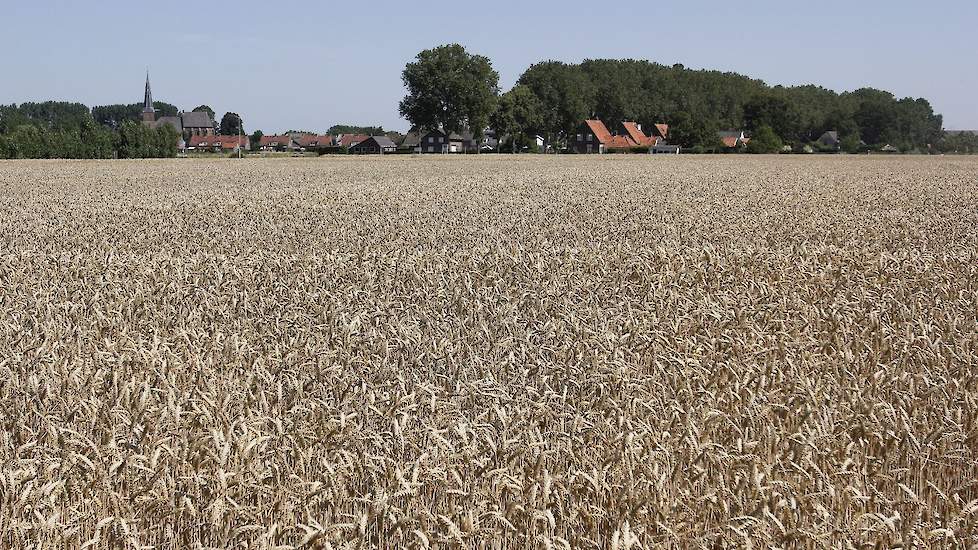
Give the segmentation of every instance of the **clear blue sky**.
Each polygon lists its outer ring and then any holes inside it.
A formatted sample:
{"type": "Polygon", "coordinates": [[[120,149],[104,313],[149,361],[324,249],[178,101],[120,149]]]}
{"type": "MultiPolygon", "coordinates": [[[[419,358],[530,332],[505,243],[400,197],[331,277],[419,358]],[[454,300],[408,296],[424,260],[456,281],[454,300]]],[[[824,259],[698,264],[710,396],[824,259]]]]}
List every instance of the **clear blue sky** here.
{"type": "Polygon", "coordinates": [[[150,68],[155,98],[188,110],[204,102],[219,112],[239,111],[249,131],[260,128],[267,133],[295,129],[324,130],[334,123],[375,124],[402,131],[408,124],[398,116],[397,105],[404,92],[400,77],[402,67],[422,49],[454,41],[492,59],[506,90],[532,62],[551,58],[574,62],[587,58],[634,58],[739,72],[775,84],[814,83],[840,91],[870,86],[886,89],[900,96],[927,97],[944,117],[947,129],[978,129],[978,4],[975,0],[893,1],[823,0],[805,3],[763,0],[676,2],[556,2],[499,0],[440,7],[439,3],[397,1],[293,2],[284,8],[267,1],[162,3],[128,1],[4,0],[0,12],[0,103],[50,99],[75,100],[90,105],[141,102],[145,68],[150,68]]]}

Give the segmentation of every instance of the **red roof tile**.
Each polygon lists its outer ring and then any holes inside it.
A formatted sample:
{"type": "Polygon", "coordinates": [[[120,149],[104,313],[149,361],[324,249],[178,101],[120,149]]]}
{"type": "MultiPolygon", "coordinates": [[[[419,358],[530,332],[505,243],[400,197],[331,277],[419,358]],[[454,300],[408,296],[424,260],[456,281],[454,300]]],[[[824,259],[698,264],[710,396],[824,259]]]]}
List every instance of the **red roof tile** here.
{"type": "Polygon", "coordinates": [[[605,145],[610,149],[626,149],[638,146],[638,144],[631,138],[627,136],[611,136],[611,142],[605,145]]]}
{"type": "Polygon", "coordinates": [[[333,140],[332,136],[326,135],[302,134],[296,140],[300,147],[325,147],[333,145],[333,140]]]}
{"type": "Polygon", "coordinates": [[[653,140],[644,134],[637,123],[628,121],[621,123],[631,139],[635,144],[643,146],[649,146],[653,145],[653,140]]]}
{"type": "Polygon", "coordinates": [[[261,137],[259,145],[262,147],[277,146],[285,147],[291,144],[292,138],[287,135],[269,135],[261,137]]]}
{"type": "Polygon", "coordinates": [[[658,132],[659,136],[664,138],[668,138],[669,126],[668,124],[658,123],[654,125],[658,132]]]}
{"type": "Polygon", "coordinates": [[[613,136],[612,136],[603,122],[599,120],[586,120],[585,122],[591,131],[595,136],[599,143],[603,144],[607,144],[611,143],[613,136]]]}
{"type": "Polygon", "coordinates": [[[341,134],[338,141],[339,145],[343,147],[350,147],[369,138],[371,136],[360,134],[341,134]]]}
{"type": "Polygon", "coordinates": [[[248,136],[237,136],[217,135],[213,136],[193,135],[190,140],[189,147],[217,147],[219,143],[222,149],[232,149],[238,146],[243,148],[248,147],[249,141],[248,136]]]}

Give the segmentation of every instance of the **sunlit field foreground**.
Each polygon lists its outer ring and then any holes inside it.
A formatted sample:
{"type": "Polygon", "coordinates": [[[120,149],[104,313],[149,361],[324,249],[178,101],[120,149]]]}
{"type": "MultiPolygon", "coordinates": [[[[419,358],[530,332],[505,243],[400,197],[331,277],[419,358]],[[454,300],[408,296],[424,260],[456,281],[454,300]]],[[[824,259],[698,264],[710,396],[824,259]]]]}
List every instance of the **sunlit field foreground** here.
{"type": "Polygon", "coordinates": [[[796,157],[481,157],[0,163],[0,548],[514,548],[891,547],[964,547],[978,543],[978,336],[978,160],[963,158],[796,157]]]}

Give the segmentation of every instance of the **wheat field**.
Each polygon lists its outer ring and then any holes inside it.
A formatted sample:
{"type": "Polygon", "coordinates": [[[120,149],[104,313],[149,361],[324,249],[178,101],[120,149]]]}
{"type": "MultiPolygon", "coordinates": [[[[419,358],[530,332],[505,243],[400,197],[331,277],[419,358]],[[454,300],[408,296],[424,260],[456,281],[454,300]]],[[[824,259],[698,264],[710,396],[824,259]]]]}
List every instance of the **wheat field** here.
{"type": "Polygon", "coordinates": [[[0,162],[0,548],[603,548],[942,548],[978,546],[978,160],[966,158],[794,157],[487,157],[0,162]]]}

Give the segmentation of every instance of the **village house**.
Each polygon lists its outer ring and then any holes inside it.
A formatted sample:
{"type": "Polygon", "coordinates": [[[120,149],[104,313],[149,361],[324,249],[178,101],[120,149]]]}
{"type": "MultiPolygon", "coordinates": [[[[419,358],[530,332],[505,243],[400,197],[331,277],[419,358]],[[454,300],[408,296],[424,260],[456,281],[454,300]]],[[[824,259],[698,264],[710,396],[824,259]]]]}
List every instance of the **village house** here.
{"type": "Polygon", "coordinates": [[[259,149],[262,151],[289,151],[297,149],[298,147],[293,139],[290,135],[285,134],[283,135],[273,135],[261,136],[259,144],[259,149]]]}
{"type": "Polygon", "coordinates": [[[668,127],[664,125],[656,125],[656,135],[650,136],[645,134],[640,124],[632,121],[623,121],[622,126],[624,133],[620,135],[613,135],[601,120],[591,119],[585,121],[576,134],[572,136],[567,148],[573,152],[586,154],[591,153],[601,154],[613,151],[626,151],[639,148],[650,149],[660,144],[664,144],[664,137],[658,134],[668,132],[668,127]]]}
{"type": "Polygon", "coordinates": [[[723,130],[718,132],[718,137],[721,144],[728,149],[734,149],[745,146],[751,141],[742,130],[723,130]]]}
{"type": "Polygon", "coordinates": [[[351,147],[348,151],[353,154],[391,154],[397,152],[397,145],[391,139],[386,136],[372,136],[351,147]]]}
{"type": "Polygon", "coordinates": [[[464,152],[465,145],[463,137],[455,132],[447,133],[439,129],[434,129],[421,134],[418,145],[415,149],[415,152],[424,153],[435,153],[439,154],[456,153],[464,152]]]}
{"type": "Polygon", "coordinates": [[[240,136],[214,135],[210,136],[204,135],[191,136],[188,149],[199,151],[222,152],[236,152],[240,150],[246,150],[250,148],[250,141],[249,137],[244,135],[240,136]]]}
{"type": "Polygon", "coordinates": [[[334,139],[334,142],[340,147],[346,148],[348,149],[369,138],[370,136],[363,134],[341,134],[334,139]]]}
{"type": "Polygon", "coordinates": [[[398,144],[399,150],[408,151],[421,152],[417,150],[420,147],[421,137],[420,133],[414,127],[403,136],[398,144]]]}
{"type": "Polygon", "coordinates": [[[629,121],[623,121],[622,125],[628,136],[637,146],[646,147],[652,147],[658,144],[661,139],[657,136],[647,136],[642,129],[641,125],[635,122],[629,121]]]}
{"type": "Polygon", "coordinates": [[[817,144],[823,148],[828,149],[833,149],[837,150],[841,147],[841,142],[837,131],[827,131],[817,140],[817,144]]]}
{"type": "Polygon", "coordinates": [[[476,138],[474,132],[467,130],[458,133],[454,132],[447,133],[439,129],[420,131],[416,128],[412,128],[404,137],[399,144],[400,149],[413,151],[417,153],[435,153],[439,154],[456,153],[488,152],[497,150],[498,140],[494,132],[486,130],[481,138],[476,138]]]}
{"type": "Polygon", "coordinates": [[[292,135],[293,140],[297,147],[303,150],[317,150],[323,148],[332,147],[334,142],[332,136],[328,135],[322,135],[301,133],[292,135]]]}

